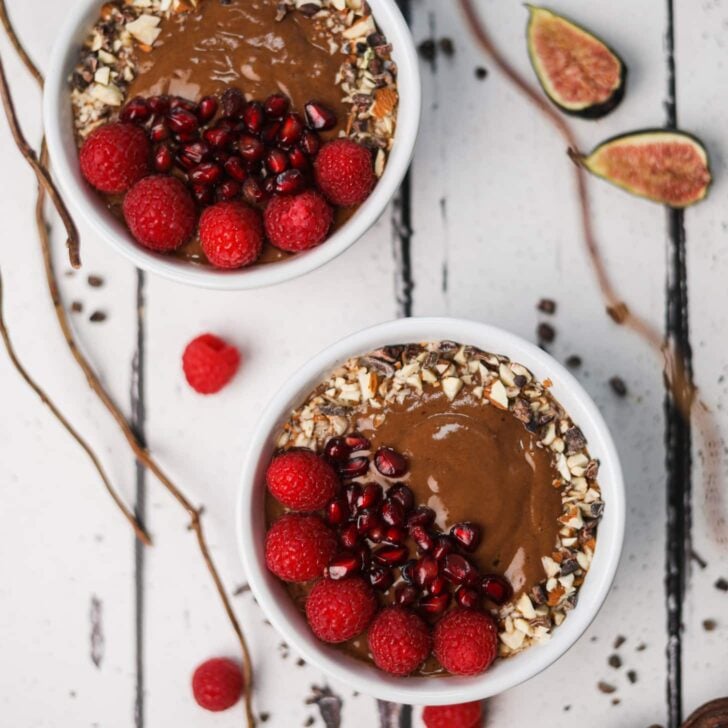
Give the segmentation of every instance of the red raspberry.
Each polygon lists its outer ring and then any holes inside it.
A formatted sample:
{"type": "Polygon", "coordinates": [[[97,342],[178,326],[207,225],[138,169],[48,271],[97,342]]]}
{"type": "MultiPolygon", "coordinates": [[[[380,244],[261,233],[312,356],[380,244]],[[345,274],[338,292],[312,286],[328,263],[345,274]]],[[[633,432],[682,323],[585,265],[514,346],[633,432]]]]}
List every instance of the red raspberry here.
{"type": "Polygon", "coordinates": [[[479,728],[482,724],[482,704],[478,702],[465,703],[445,706],[431,706],[425,707],[422,716],[426,728],[479,728]]]}
{"type": "Polygon", "coordinates": [[[266,537],[266,564],[269,570],[282,580],[296,583],[310,581],[322,576],[337,548],[336,536],[317,515],[291,514],[283,516],[272,525],[266,537]]]}
{"type": "Polygon", "coordinates": [[[353,206],[365,201],[375,185],[375,176],[371,151],[350,139],[338,139],[324,145],[316,158],[314,165],[315,177],[318,186],[331,203],[341,207],[353,206]]]}
{"type": "Polygon", "coordinates": [[[146,247],[159,252],[172,251],[191,238],[195,230],[196,220],[196,207],[193,199],[184,184],[172,176],[158,175],[144,178],[135,185],[127,194],[124,200],[123,209],[125,220],[132,234],[139,243],[146,247]]]}
{"type": "Polygon", "coordinates": [[[274,458],[268,468],[266,475],[266,480],[269,491],[279,502],[288,508],[298,511],[315,511],[323,508],[339,489],[340,485],[336,472],[328,462],[311,451],[303,450],[291,450],[274,458]]]}
{"type": "Polygon", "coordinates": [[[220,658],[214,658],[207,661],[198,666],[193,675],[192,682],[193,695],[197,703],[204,709],[215,712],[224,711],[237,703],[243,693],[243,677],[237,664],[230,659],[220,658]]]}
{"type": "Polygon", "coordinates": [[[235,348],[216,336],[208,333],[193,339],[186,347],[182,358],[183,370],[188,383],[198,393],[208,395],[220,391],[234,376],[239,366],[240,360],[239,352],[235,348]]]}
{"type": "Polygon", "coordinates": [[[149,173],[150,144],[144,131],[137,125],[116,122],[106,124],[93,131],[85,141],[80,151],[79,157],[81,172],[88,182],[99,191],[110,194],[124,193],[149,173]]]}
{"type": "Polygon", "coordinates": [[[368,637],[369,647],[376,665],[382,670],[398,676],[407,676],[423,663],[431,653],[432,641],[429,628],[422,618],[404,607],[395,606],[384,609],[376,618],[369,631],[368,637]]]}
{"type": "Polygon", "coordinates": [[[377,610],[377,598],[370,584],[360,577],[352,577],[338,581],[323,579],[316,583],[309,595],[306,604],[306,613],[310,627],[317,638],[325,642],[340,643],[352,639],[362,633],[370,623],[377,610]]]}
{"type": "Polygon", "coordinates": [[[251,264],[259,257],[263,246],[263,228],[261,215],[258,211],[240,202],[221,202],[205,209],[200,219],[199,232],[201,245],[209,261],[214,265],[221,268],[240,268],[251,264]]]}
{"type": "Polygon", "coordinates": [[[452,674],[461,675],[474,675],[484,672],[492,663],[497,655],[498,645],[498,631],[494,621],[489,615],[469,609],[454,609],[441,618],[435,627],[434,634],[434,654],[444,668],[452,674]]]}
{"type": "Polygon", "coordinates": [[[333,211],[321,194],[313,190],[308,190],[295,196],[275,196],[269,203],[264,214],[265,227],[268,238],[273,245],[287,252],[298,252],[312,248],[324,241],[333,222],[333,211]]]}

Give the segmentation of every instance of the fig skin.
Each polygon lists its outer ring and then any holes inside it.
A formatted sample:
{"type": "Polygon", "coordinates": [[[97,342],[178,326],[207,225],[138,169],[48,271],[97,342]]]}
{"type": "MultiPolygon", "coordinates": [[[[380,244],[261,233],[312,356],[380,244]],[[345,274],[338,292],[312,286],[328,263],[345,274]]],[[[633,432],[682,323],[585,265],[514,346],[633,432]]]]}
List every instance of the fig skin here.
{"type": "Polygon", "coordinates": [[[578,23],[563,15],[543,7],[527,4],[530,15],[526,33],[529,58],[537,78],[544,92],[551,102],[561,111],[570,116],[590,120],[596,120],[605,116],[618,107],[625,95],[628,75],[628,68],[624,61],[619,54],[599,37],[578,23]],[[603,101],[579,108],[573,108],[565,104],[554,91],[546,85],[538,64],[538,55],[532,43],[532,32],[539,11],[546,12],[565,24],[570,26],[587,36],[594,43],[605,49],[615,60],[619,65],[620,71],[618,83],[608,98],[603,101]]]}

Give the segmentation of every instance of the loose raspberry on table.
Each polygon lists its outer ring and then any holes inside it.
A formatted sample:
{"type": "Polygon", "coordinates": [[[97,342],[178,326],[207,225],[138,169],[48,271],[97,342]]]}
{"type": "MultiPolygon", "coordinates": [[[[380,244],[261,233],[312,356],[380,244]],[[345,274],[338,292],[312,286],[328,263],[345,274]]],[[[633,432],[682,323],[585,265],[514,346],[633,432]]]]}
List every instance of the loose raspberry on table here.
{"type": "Polygon", "coordinates": [[[349,139],[337,139],[324,145],[315,160],[314,167],[316,183],[329,201],[338,206],[345,207],[356,205],[365,201],[373,189],[376,180],[371,152],[365,147],[349,139]]]}
{"type": "Polygon", "coordinates": [[[360,577],[351,577],[338,581],[323,579],[316,583],[309,595],[306,604],[306,613],[309,624],[315,636],[322,641],[330,643],[341,643],[358,636],[368,627],[377,610],[377,598],[370,584],[360,577]]]}
{"type": "Polygon", "coordinates": [[[369,630],[368,639],[369,647],[376,665],[382,670],[398,676],[406,676],[418,668],[431,653],[432,641],[429,628],[422,618],[413,612],[403,607],[396,606],[386,608],[378,614],[369,630]]]}
{"type": "Polygon", "coordinates": [[[484,672],[492,663],[497,655],[498,643],[498,632],[495,622],[489,615],[473,610],[457,608],[444,615],[436,625],[434,631],[434,653],[442,666],[453,675],[474,675],[484,672]]]}
{"type": "Polygon", "coordinates": [[[240,355],[237,349],[227,343],[222,339],[212,334],[206,333],[192,340],[186,347],[182,358],[183,370],[188,383],[198,393],[207,395],[219,392],[233,377],[237,371],[240,363],[240,355]]]}
{"type": "Polygon", "coordinates": [[[336,552],[337,544],[336,536],[317,515],[295,514],[286,514],[276,521],[267,533],[265,546],[266,564],[269,570],[279,578],[287,582],[302,583],[321,577],[329,562],[336,552]]]}
{"type": "Polygon", "coordinates": [[[269,491],[283,506],[298,511],[315,511],[324,507],[340,488],[340,481],[334,468],[323,458],[308,450],[291,450],[275,457],[269,465],[266,475],[266,480],[269,491]]]}
{"type": "Polygon", "coordinates": [[[141,179],[127,194],[123,203],[123,211],[126,222],[133,236],[141,245],[158,252],[172,251],[191,238],[195,230],[197,214],[195,202],[183,182],[171,176],[157,175],[141,179]]]}
{"type": "Polygon", "coordinates": [[[231,269],[243,267],[255,262],[261,253],[263,245],[263,224],[260,212],[241,202],[221,202],[205,209],[200,219],[199,230],[200,243],[207,258],[213,265],[222,268],[231,269]]]}
{"type": "Polygon", "coordinates": [[[195,700],[201,707],[209,711],[217,712],[226,710],[236,704],[240,698],[244,688],[241,670],[236,663],[229,659],[223,658],[213,658],[199,665],[192,676],[192,689],[195,700]]]}
{"type": "Polygon", "coordinates": [[[81,172],[87,181],[96,189],[107,194],[116,194],[125,192],[149,173],[151,148],[145,132],[137,125],[116,122],[103,125],[92,132],[84,142],[79,154],[81,172]]]}
{"type": "Polygon", "coordinates": [[[426,728],[481,728],[483,715],[481,702],[470,702],[445,706],[429,706],[424,708],[422,718],[426,728]]]}
{"type": "Polygon", "coordinates": [[[315,247],[325,240],[333,221],[333,211],[322,195],[314,190],[308,190],[297,195],[289,196],[282,195],[273,197],[265,210],[264,217],[266,234],[273,245],[287,252],[299,252],[315,247]]]}

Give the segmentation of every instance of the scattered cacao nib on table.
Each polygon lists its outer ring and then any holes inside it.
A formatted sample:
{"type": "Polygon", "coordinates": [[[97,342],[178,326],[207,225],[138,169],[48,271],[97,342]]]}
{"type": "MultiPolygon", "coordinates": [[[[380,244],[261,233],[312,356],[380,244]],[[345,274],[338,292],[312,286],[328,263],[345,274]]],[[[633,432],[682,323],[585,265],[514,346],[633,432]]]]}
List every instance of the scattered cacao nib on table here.
{"type": "Polygon", "coordinates": [[[615,376],[609,379],[609,384],[612,390],[618,397],[622,398],[627,396],[628,392],[627,385],[621,377],[615,376]]]}

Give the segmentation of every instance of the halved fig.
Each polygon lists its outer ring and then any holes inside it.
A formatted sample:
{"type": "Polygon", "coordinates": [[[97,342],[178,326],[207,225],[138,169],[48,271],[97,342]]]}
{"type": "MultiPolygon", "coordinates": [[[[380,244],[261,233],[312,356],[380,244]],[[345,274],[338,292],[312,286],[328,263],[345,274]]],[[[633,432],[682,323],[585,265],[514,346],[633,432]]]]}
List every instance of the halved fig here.
{"type": "Polygon", "coordinates": [[[591,119],[600,118],[614,109],[622,100],[626,87],[627,68],[621,58],[602,40],[585,29],[562,16],[542,7],[527,5],[530,15],[527,32],[529,56],[541,86],[551,101],[565,113],[591,119]]]}
{"type": "Polygon", "coordinates": [[[637,131],[612,138],[601,144],[588,156],[573,155],[576,161],[594,174],[634,194],[674,208],[684,208],[705,198],[712,180],[707,152],[701,142],[693,136],[681,131],[656,129],[637,131]]]}

